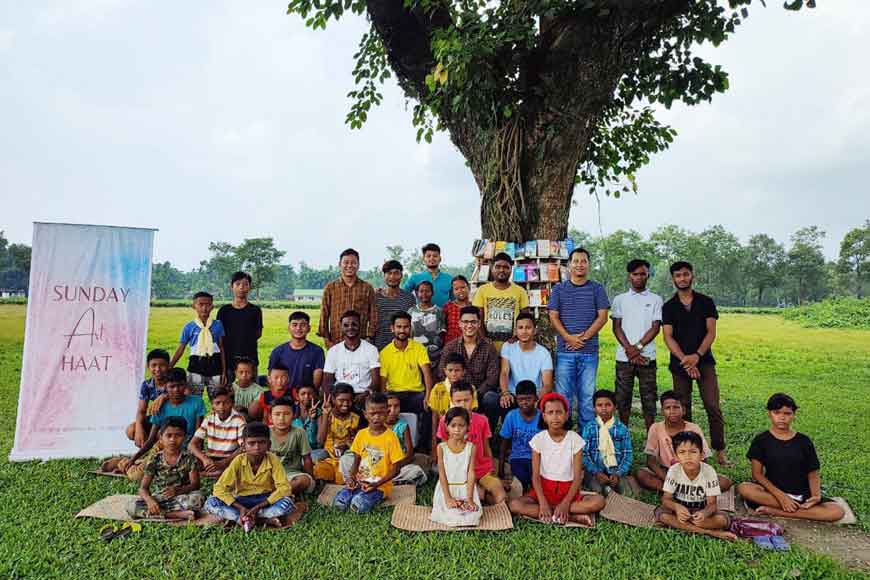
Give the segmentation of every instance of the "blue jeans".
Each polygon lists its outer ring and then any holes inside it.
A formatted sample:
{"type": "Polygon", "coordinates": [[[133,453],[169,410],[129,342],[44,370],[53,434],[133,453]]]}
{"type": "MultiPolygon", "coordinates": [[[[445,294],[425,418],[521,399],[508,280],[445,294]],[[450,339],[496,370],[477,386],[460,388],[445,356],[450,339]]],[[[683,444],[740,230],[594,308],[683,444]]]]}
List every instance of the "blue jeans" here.
{"type": "Polygon", "coordinates": [[[349,507],[351,511],[362,514],[367,513],[382,502],[384,499],[384,493],[377,489],[365,493],[361,488],[351,489],[345,487],[337,493],[333,501],[333,506],[342,511],[347,511],[349,507]]]}
{"type": "MultiPolygon", "coordinates": [[[[215,496],[211,496],[206,502],[204,506],[204,511],[226,520],[230,520],[239,523],[240,519],[240,511],[231,505],[228,505],[215,496]]],[[[257,513],[257,518],[279,518],[289,514],[295,510],[295,505],[290,497],[283,497],[273,504],[263,508],[257,513]]],[[[235,501],[248,509],[264,501],[268,498],[269,494],[261,494],[263,495],[237,496],[235,501]]]]}
{"type": "Polygon", "coordinates": [[[580,424],[578,431],[582,431],[584,425],[595,420],[593,400],[593,395],[596,389],[596,379],[598,364],[598,353],[566,352],[557,352],[555,373],[556,391],[567,399],[570,405],[574,405],[574,399],[578,401],[578,415],[580,424]]]}
{"type": "Polygon", "coordinates": [[[512,475],[518,479],[521,483],[524,491],[528,490],[532,485],[532,468],[530,459],[510,459],[509,462],[512,475]]]}

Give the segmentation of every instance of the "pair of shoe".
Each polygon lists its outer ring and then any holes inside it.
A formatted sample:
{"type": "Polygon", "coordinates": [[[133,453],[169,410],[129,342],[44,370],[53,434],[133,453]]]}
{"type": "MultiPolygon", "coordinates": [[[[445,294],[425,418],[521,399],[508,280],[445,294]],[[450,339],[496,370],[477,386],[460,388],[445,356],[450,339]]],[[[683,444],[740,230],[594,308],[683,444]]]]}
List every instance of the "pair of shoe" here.
{"type": "Polygon", "coordinates": [[[115,539],[124,539],[132,534],[141,532],[142,528],[141,524],[130,521],[126,521],[120,525],[110,523],[103,526],[99,531],[99,538],[108,543],[115,539]]]}
{"type": "Polygon", "coordinates": [[[758,536],[753,538],[753,541],[756,546],[763,549],[778,551],[790,551],[790,546],[782,536],[774,535],[769,536],[758,536]]]}

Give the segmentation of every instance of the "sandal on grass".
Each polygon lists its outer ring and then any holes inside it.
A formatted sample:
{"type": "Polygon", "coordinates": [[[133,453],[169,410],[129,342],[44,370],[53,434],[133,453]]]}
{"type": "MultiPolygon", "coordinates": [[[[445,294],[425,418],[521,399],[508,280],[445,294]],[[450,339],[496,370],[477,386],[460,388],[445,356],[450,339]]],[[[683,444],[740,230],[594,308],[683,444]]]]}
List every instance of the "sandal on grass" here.
{"type": "Polygon", "coordinates": [[[772,541],[773,536],[757,536],[753,538],[753,542],[755,546],[766,550],[777,550],[772,541]]]}
{"type": "Polygon", "coordinates": [[[113,537],[112,539],[124,539],[131,535],[135,533],[140,533],[142,529],[142,525],[138,523],[130,521],[125,521],[120,528],[113,537]]]}
{"type": "Polygon", "coordinates": [[[789,543],[781,536],[770,536],[770,541],[776,551],[789,551],[790,547],[789,543]]]}

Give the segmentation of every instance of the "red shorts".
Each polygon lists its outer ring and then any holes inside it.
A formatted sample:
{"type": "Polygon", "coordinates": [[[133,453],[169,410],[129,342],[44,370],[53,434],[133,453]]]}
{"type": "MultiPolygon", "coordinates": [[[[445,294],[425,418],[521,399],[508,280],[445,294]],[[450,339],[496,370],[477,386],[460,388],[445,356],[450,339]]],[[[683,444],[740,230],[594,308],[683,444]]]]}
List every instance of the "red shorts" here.
{"type": "MultiPolygon", "coordinates": [[[[568,493],[573,481],[559,481],[551,480],[541,477],[541,483],[546,501],[552,506],[556,505],[562,502],[568,493]]],[[[527,496],[537,501],[538,497],[533,486],[528,493],[527,496]]],[[[573,498],[572,503],[581,501],[582,497],[582,493],[578,490],[577,495],[573,498]]]]}

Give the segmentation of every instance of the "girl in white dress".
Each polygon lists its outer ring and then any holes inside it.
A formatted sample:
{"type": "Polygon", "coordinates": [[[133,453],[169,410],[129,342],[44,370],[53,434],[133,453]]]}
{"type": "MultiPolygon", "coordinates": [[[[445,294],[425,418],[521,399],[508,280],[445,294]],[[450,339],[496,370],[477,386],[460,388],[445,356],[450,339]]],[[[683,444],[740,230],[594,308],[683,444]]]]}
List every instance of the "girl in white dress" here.
{"type": "Polygon", "coordinates": [[[448,435],[447,441],[439,444],[437,448],[439,479],[433,497],[433,507],[430,519],[435,522],[454,527],[465,526],[478,526],[482,512],[481,504],[475,480],[474,463],[475,445],[465,440],[470,420],[467,409],[460,407],[452,407],[445,415],[445,424],[448,435]]]}

